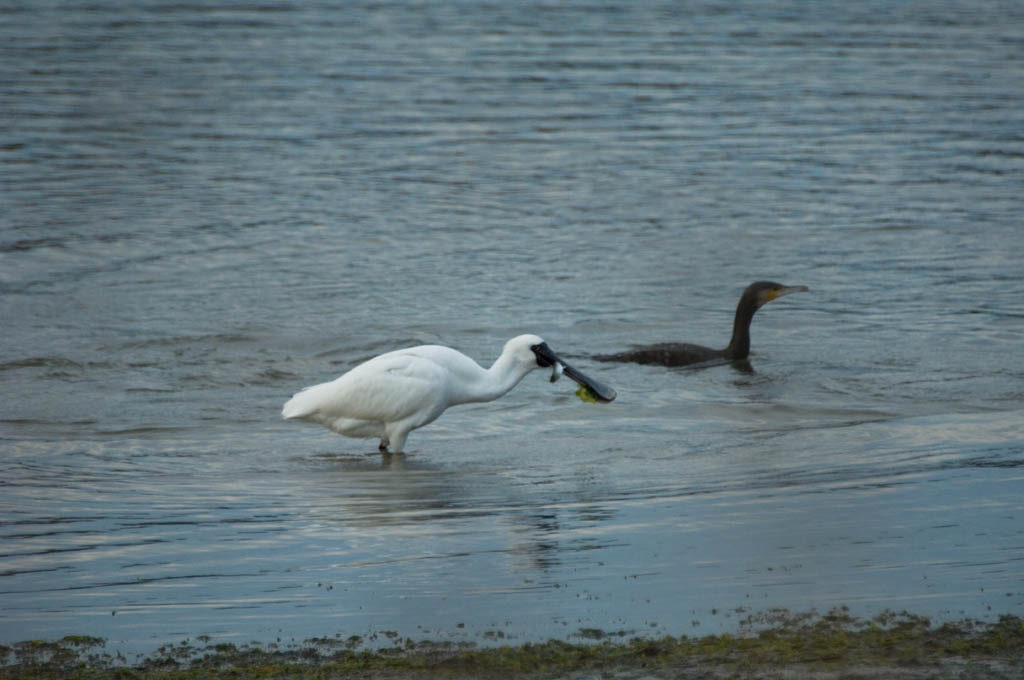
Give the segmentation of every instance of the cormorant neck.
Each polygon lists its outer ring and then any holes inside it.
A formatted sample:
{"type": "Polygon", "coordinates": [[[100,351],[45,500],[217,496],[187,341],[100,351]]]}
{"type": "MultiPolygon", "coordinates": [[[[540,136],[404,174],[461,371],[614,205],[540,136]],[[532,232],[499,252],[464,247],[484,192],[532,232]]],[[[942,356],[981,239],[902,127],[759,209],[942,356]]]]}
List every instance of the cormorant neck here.
{"type": "Polygon", "coordinates": [[[754,299],[744,295],[739,302],[736,311],[732,336],[729,344],[723,352],[724,356],[729,359],[744,359],[748,357],[750,349],[750,339],[749,328],[753,317],[758,308],[754,299]]]}

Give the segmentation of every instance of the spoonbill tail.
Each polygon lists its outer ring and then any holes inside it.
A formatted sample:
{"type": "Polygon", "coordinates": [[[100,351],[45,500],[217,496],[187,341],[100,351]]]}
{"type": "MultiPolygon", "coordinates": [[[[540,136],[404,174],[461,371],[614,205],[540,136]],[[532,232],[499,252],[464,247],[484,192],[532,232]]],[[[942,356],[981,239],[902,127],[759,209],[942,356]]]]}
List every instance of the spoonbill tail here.
{"type": "Polygon", "coordinates": [[[322,425],[342,435],[361,438],[380,438],[379,450],[383,453],[401,453],[411,430],[427,425],[440,416],[448,407],[464,403],[492,401],[504,395],[536,368],[552,368],[551,382],[555,382],[563,373],[576,382],[597,401],[608,403],[616,397],[615,390],[579,372],[557,356],[540,336],[521,335],[507,341],[501,354],[489,369],[485,369],[464,354],[445,346],[425,345],[392,351],[373,358],[355,367],[335,380],[305,388],[284,404],[281,415],[286,419],[300,419],[322,425]]]}

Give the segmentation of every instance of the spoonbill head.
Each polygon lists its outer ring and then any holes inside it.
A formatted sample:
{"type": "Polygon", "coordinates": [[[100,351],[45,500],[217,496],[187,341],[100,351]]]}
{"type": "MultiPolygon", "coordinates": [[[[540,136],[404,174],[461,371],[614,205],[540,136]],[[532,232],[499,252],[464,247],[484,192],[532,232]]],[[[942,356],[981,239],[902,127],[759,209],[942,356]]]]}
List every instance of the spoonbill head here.
{"type": "Polygon", "coordinates": [[[335,380],[305,388],[284,404],[281,415],[286,419],[298,419],[320,424],[344,436],[380,439],[379,449],[386,453],[402,453],[409,432],[432,422],[451,406],[466,403],[491,401],[504,395],[532,371],[539,368],[551,368],[551,382],[558,380],[562,374],[569,376],[598,401],[608,403],[616,397],[615,390],[583,374],[562,360],[540,336],[521,335],[507,341],[501,354],[487,370],[465,355],[451,348],[438,345],[424,345],[392,351],[373,358],[355,367],[335,380]]]}

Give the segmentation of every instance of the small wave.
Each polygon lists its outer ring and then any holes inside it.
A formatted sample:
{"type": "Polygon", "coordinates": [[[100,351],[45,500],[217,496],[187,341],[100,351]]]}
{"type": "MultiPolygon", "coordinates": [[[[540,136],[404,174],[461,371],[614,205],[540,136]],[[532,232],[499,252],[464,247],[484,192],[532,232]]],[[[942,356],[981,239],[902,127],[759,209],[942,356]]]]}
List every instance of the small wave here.
{"type": "Polygon", "coordinates": [[[44,419],[22,418],[16,418],[14,419],[0,419],[0,423],[14,425],[50,425],[54,424],[67,425],[95,425],[98,421],[87,419],[82,420],[60,421],[56,421],[44,419]]]}
{"type": "Polygon", "coordinates": [[[62,357],[32,357],[0,363],[0,371],[15,370],[26,368],[45,368],[65,370],[70,369],[79,369],[83,368],[82,364],[72,360],[62,357]]]}
{"type": "Polygon", "coordinates": [[[202,343],[208,343],[229,344],[250,342],[256,340],[251,336],[241,333],[215,333],[211,334],[147,338],[125,342],[107,348],[114,350],[142,349],[149,348],[171,347],[202,343]]]}
{"type": "Polygon", "coordinates": [[[294,373],[273,368],[268,368],[257,373],[255,377],[248,380],[247,384],[264,385],[274,385],[286,381],[291,381],[296,380],[300,377],[294,373]]]}
{"type": "Polygon", "coordinates": [[[61,238],[42,238],[38,239],[20,239],[16,241],[5,243],[0,243],[0,252],[7,253],[29,251],[41,248],[63,248],[67,239],[61,238]]]}
{"type": "Polygon", "coordinates": [[[179,433],[188,431],[192,428],[182,427],[158,426],[142,426],[132,428],[109,430],[98,430],[96,434],[104,436],[117,436],[134,437],[155,435],[179,433]]]}

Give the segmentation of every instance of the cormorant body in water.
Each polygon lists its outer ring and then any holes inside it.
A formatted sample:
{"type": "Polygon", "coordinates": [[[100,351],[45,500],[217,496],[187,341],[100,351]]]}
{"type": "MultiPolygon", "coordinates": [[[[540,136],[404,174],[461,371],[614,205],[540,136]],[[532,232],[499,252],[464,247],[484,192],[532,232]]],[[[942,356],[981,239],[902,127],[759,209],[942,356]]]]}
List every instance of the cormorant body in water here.
{"type": "Polygon", "coordinates": [[[717,359],[742,360],[748,357],[750,349],[749,326],[756,311],[767,302],[791,293],[808,291],[807,286],[785,286],[776,282],[760,281],[750,284],[744,291],[737,306],[731,341],[725,349],[718,349],[687,343],[660,343],[640,347],[619,353],[607,355],[596,355],[594,359],[606,362],[627,362],[668,366],[683,366],[717,359]]]}

